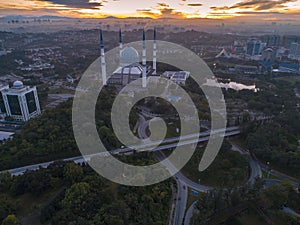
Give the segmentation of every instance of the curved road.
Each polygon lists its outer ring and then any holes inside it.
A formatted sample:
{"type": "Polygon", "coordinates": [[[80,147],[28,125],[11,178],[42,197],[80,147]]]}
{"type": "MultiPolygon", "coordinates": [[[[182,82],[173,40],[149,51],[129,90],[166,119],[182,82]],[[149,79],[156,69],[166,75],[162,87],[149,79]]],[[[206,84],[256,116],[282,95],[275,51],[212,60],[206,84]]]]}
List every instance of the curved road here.
{"type": "MultiPolygon", "coordinates": [[[[188,197],[188,193],[187,189],[190,188],[200,192],[206,192],[213,188],[196,183],[185,176],[179,171],[173,176],[176,180],[178,189],[177,190],[177,197],[174,215],[173,224],[182,224],[184,219],[184,214],[186,210],[186,206],[188,197]]],[[[262,172],[259,164],[250,156],[248,152],[245,151],[232,143],[232,150],[237,151],[241,154],[245,155],[249,155],[249,164],[251,169],[250,176],[248,182],[252,184],[254,183],[256,177],[262,177],[262,172]]],[[[149,124],[149,121],[146,121],[144,117],[140,114],[140,121],[138,129],[138,134],[140,138],[145,139],[149,137],[146,133],[146,129],[149,124]]],[[[178,171],[170,161],[166,159],[164,162],[164,164],[169,171],[174,173],[174,171],[178,171]]],[[[160,151],[155,151],[156,155],[158,159],[162,162],[166,158],[164,154],[160,151]]],[[[192,214],[190,213],[193,209],[189,209],[189,213],[187,213],[185,221],[189,221],[192,214]]]]}

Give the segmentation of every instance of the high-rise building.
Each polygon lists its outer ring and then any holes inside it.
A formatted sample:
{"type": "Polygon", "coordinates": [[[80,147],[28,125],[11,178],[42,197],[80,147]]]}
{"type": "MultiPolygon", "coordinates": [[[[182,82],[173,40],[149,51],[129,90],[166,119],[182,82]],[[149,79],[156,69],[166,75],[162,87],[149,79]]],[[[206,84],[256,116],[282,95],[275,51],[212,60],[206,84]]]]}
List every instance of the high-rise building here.
{"type": "Polygon", "coordinates": [[[252,39],[247,42],[247,47],[246,54],[252,56],[256,55],[260,55],[262,51],[266,45],[267,44],[255,39],[252,39]]]}
{"type": "Polygon", "coordinates": [[[3,40],[0,40],[0,56],[5,55],[7,54],[5,53],[7,53],[5,49],[4,42],[3,40]]]}
{"type": "Polygon", "coordinates": [[[5,50],[4,45],[4,43],[1,39],[0,42],[0,51],[4,51],[5,50]]]}
{"type": "Polygon", "coordinates": [[[38,98],[37,91],[35,86],[31,87],[22,85],[24,84],[20,81],[15,81],[12,87],[10,88],[7,86],[0,88],[1,93],[0,98],[1,96],[0,104],[1,112],[6,114],[6,116],[9,116],[16,120],[21,121],[27,121],[41,114],[41,111],[38,98]],[[4,108],[3,106],[4,102],[4,108]],[[2,102],[2,106],[1,105],[2,102]]]}
{"type": "Polygon", "coordinates": [[[4,100],[2,95],[2,91],[7,89],[10,87],[7,85],[0,85],[0,114],[4,115],[2,114],[6,115],[6,110],[4,100]]]}
{"type": "Polygon", "coordinates": [[[279,35],[267,35],[262,37],[263,42],[265,42],[267,47],[279,47],[281,43],[281,36],[279,35]]]}
{"type": "Polygon", "coordinates": [[[300,56],[300,43],[292,43],[290,49],[290,55],[295,56],[300,56]]]}
{"type": "Polygon", "coordinates": [[[283,38],[282,45],[287,48],[289,48],[287,49],[291,48],[291,44],[294,43],[300,43],[300,36],[292,35],[285,35],[287,36],[283,36],[283,38]]]}

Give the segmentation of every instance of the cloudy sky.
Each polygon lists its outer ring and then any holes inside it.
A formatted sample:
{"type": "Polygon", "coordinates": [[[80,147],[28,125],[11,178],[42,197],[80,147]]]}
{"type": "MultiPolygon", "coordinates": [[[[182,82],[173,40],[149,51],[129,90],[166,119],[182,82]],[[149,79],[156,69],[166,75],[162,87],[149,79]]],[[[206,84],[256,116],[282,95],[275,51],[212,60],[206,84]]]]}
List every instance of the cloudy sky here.
{"type": "Polygon", "coordinates": [[[218,0],[203,0],[199,1],[187,0],[124,0],[1,0],[0,11],[0,16],[13,14],[24,15],[53,15],[74,17],[99,18],[108,16],[127,17],[141,17],[164,18],[213,18],[252,17],[260,17],[265,20],[296,20],[300,21],[300,0],[226,0],[222,1],[218,0]]]}

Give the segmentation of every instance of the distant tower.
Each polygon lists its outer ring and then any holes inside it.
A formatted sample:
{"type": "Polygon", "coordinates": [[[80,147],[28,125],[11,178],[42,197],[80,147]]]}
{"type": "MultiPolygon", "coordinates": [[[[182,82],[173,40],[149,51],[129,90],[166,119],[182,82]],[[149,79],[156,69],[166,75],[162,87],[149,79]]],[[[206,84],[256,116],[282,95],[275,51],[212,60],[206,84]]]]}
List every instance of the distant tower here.
{"type": "Polygon", "coordinates": [[[142,57],[142,70],[143,68],[142,75],[142,87],[144,87],[145,89],[146,85],[146,45],[145,30],[143,30],[143,42],[142,57]]]}
{"type": "Polygon", "coordinates": [[[102,30],[100,30],[100,41],[101,57],[101,65],[102,75],[103,85],[106,85],[107,84],[106,73],[106,64],[105,59],[104,46],[103,39],[102,30]]]}
{"type": "Polygon", "coordinates": [[[120,27],[119,34],[119,46],[120,58],[121,56],[121,52],[123,47],[122,34],[121,28],[120,27]]]}
{"type": "Polygon", "coordinates": [[[154,69],[153,74],[156,74],[156,52],[157,54],[156,47],[156,29],[154,26],[154,32],[153,36],[154,34],[153,49],[153,71],[154,69]]]}

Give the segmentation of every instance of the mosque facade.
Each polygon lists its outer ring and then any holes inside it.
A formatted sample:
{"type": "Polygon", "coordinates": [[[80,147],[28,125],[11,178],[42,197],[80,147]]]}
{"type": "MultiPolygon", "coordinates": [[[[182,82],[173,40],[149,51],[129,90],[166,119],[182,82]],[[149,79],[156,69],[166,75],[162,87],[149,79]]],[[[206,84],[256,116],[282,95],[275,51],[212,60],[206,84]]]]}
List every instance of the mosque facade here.
{"type": "Polygon", "coordinates": [[[142,60],[142,64],[139,63],[139,55],[138,51],[134,48],[130,46],[123,48],[122,33],[120,29],[119,34],[119,43],[120,59],[120,63],[119,67],[115,70],[111,76],[107,80],[106,73],[106,66],[104,48],[103,38],[102,31],[100,31],[100,36],[101,58],[101,64],[102,76],[103,84],[118,87],[123,87],[131,82],[136,80],[142,77],[142,87],[146,87],[147,77],[156,74],[156,31],[154,28],[153,57],[153,62],[152,66],[147,66],[146,61],[146,55],[145,32],[143,29],[143,39],[142,60]]]}

